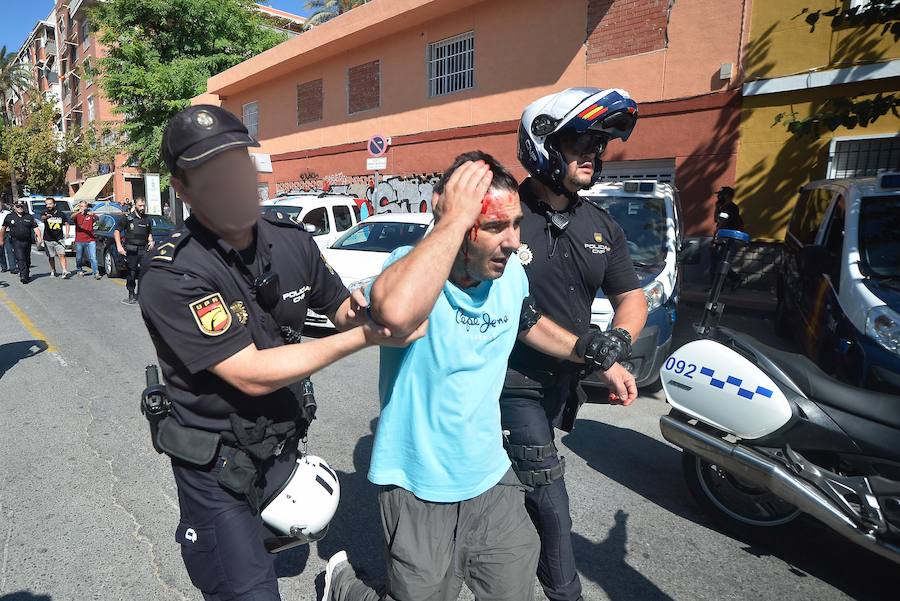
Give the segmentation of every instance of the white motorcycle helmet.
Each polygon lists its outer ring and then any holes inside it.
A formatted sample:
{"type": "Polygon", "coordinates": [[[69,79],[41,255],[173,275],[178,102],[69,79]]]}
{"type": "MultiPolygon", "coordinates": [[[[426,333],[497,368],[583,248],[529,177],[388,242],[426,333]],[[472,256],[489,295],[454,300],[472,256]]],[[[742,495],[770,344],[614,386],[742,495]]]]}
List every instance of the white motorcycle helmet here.
{"type": "MultiPolygon", "coordinates": [[[[529,105],[522,114],[518,132],[518,159],[529,174],[558,194],[568,194],[562,184],[566,168],[566,161],[557,143],[560,132],[570,130],[575,133],[596,132],[604,145],[612,138],[627,140],[635,125],[638,114],[638,106],[625,90],[619,89],[569,88],[558,93],[546,96],[529,105]]],[[[602,152],[602,146],[596,157],[592,184],[599,180],[602,164],[599,156],[602,152]]]]}
{"type": "Polygon", "coordinates": [[[329,524],[336,512],[340,498],[340,484],[336,474],[322,458],[310,455],[304,455],[296,460],[293,472],[281,488],[261,511],[262,520],[268,528],[283,535],[281,538],[267,541],[267,548],[273,553],[301,544],[305,544],[319,540],[325,536],[329,524]]]}

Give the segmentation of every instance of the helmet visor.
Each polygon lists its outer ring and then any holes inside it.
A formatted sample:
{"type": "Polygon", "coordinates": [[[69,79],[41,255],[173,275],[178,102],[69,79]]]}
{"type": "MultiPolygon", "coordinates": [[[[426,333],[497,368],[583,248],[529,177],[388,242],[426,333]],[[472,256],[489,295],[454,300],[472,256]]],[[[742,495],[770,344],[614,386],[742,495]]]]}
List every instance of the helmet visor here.
{"type": "Polygon", "coordinates": [[[610,137],[627,138],[630,134],[636,123],[636,117],[632,112],[622,111],[610,114],[598,120],[590,126],[589,131],[607,133],[610,137]]]}

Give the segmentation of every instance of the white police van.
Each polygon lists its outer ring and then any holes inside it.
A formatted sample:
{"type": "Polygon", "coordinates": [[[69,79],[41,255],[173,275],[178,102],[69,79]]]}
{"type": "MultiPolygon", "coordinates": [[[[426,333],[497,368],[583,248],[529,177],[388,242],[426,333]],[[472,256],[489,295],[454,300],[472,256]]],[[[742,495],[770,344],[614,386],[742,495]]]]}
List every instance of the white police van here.
{"type": "MultiPolygon", "coordinates": [[[[650,390],[659,390],[659,370],[669,353],[675,321],[680,288],[679,256],[684,240],[681,209],[677,191],[673,185],[652,180],[628,180],[600,183],[579,194],[606,211],[625,231],[629,252],[648,304],[648,321],[633,346],[632,358],[622,363],[635,377],[638,386],[650,390]]],[[[611,303],[600,290],[592,305],[592,324],[604,330],[610,329],[614,311],[611,303]]],[[[592,374],[583,382],[587,385],[600,385],[598,374],[592,374]]]]}
{"type": "Polygon", "coordinates": [[[779,272],[776,326],[778,334],[797,335],[805,353],[824,370],[854,385],[896,393],[900,390],[900,173],[886,173],[879,176],[815,181],[803,187],[794,209],[785,240],[783,261],[779,272]]]}

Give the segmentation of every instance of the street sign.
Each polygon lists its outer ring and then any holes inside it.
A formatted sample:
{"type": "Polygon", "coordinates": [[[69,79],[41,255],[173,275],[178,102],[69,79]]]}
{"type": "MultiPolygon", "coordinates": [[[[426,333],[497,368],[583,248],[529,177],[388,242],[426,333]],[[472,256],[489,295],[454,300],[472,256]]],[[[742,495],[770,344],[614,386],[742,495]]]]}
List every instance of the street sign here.
{"type": "Polygon", "coordinates": [[[153,215],[163,215],[162,209],[160,185],[160,178],[159,174],[151,173],[146,173],[144,177],[146,208],[146,212],[153,215]]]}
{"type": "Polygon", "coordinates": [[[371,137],[367,144],[367,149],[372,157],[381,157],[387,152],[389,143],[387,138],[379,133],[371,137]]]}
{"type": "Polygon", "coordinates": [[[249,153],[252,159],[256,168],[257,172],[264,173],[272,173],[273,171],[271,159],[271,155],[264,153],[249,153]]]}
{"type": "Polygon", "coordinates": [[[381,156],[383,157],[369,158],[367,160],[367,170],[372,171],[378,171],[386,169],[387,163],[387,157],[381,156]]]}

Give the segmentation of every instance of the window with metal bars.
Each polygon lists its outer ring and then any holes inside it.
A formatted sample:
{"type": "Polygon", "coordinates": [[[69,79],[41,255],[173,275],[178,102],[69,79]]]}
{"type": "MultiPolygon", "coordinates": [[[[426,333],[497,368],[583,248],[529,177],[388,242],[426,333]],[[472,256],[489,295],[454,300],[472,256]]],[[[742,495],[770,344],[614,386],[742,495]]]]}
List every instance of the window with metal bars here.
{"type": "Polygon", "coordinates": [[[453,93],[472,88],[475,86],[474,33],[472,31],[429,44],[427,50],[428,80],[429,96],[434,97],[453,93]]]}
{"type": "Polygon", "coordinates": [[[829,160],[828,178],[840,178],[874,176],[886,171],[900,170],[900,136],[880,136],[876,137],[863,137],[844,139],[836,139],[832,141],[829,160]]]}

